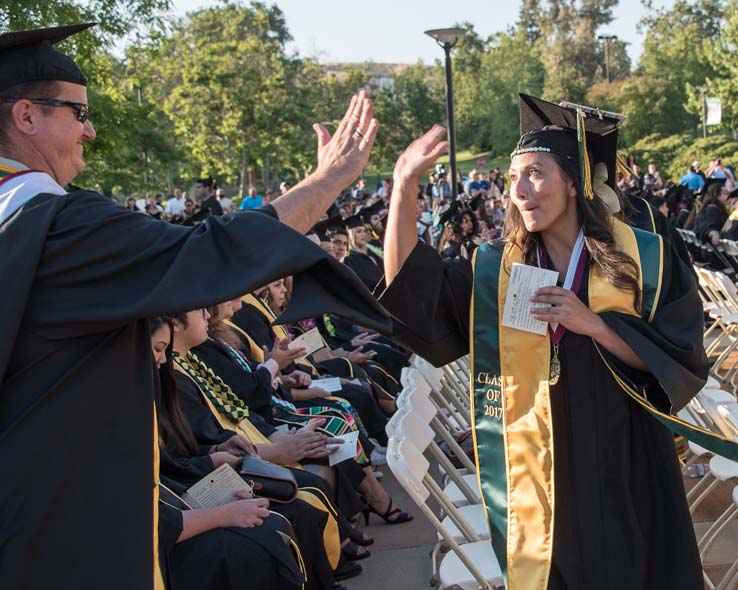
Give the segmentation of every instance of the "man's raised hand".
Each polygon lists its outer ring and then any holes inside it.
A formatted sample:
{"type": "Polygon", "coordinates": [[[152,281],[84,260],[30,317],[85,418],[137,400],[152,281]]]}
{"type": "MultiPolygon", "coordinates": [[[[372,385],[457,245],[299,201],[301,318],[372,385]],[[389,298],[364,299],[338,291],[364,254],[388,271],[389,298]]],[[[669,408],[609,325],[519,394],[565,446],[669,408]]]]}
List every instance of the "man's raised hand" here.
{"type": "Polygon", "coordinates": [[[318,163],[316,173],[329,174],[335,178],[340,179],[344,187],[358,177],[366,166],[378,127],[378,122],[373,117],[373,104],[366,91],[362,90],[358,95],[354,95],[343,118],[332,136],[323,125],[315,124],[313,127],[318,137],[318,147],[317,151],[318,163]]]}

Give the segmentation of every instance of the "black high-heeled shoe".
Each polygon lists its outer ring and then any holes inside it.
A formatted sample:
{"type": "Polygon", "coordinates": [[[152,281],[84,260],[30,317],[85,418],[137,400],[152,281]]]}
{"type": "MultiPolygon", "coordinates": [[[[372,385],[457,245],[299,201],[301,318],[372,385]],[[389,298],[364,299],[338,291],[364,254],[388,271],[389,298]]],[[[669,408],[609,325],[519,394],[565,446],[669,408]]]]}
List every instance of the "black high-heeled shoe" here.
{"type": "Polygon", "coordinates": [[[365,547],[374,544],[374,539],[370,536],[357,529],[352,529],[349,536],[351,540],[357,545],[365,547]]]}
{"type": "Polygon", "coordinates": [[[381,513],[372,506],[367,503],[367,509],[362,512],[366,525],[369,525],[369,517],[371,513],[375,514],[384,520],[385,524],[394,525],[412,521],[414,517],[408,513],[400,510],[397,506],[392,511],[393,502],[390,496],[388,509],[383,513],[381,513]],[[390,519],[390,517],[397,515],[394,519],[390,519]]]}
{"type": "Polygon", "coordinates": [[[371,556],[371,552],[364,547],[357,545],[354,541],[349,541],[346,545],[342,546],[342,554],[346,561],[351,562],[365,559],[371,556]]]}

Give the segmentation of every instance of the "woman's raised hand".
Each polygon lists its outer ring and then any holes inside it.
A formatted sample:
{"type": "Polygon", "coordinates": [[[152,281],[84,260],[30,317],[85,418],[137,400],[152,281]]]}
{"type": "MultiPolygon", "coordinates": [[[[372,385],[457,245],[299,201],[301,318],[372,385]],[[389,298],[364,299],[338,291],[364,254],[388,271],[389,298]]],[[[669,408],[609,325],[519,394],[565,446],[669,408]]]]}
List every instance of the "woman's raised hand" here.
{"type": "Polygon", "coordinates": [[[446,136],[446,129],[440,125],[434,125],[430,130],[410,144],[400,156],[396,163],[393,176],[396,182],[411,181],[416,185],[427,169],[431,167],[440,155],[448,149],[448,142],[442,139],[446,136]]]}

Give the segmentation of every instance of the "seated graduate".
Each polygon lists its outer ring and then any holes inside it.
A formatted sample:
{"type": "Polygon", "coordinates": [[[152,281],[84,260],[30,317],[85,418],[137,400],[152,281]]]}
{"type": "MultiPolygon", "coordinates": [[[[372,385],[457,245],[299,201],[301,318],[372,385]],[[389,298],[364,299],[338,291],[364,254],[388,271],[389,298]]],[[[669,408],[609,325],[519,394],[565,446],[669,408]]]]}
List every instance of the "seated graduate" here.
{"type": "Polygon", "coordinates": [[[384,224],[388,211],[388,207],[383,199],[380,199],[369,206],[362,208],[359,212],[364,220],[369,234],[369,240],[367,246],[367,252],[381,263],[383,259],[383,248],[384,224]]]}
{"type": "Polygon", "coordinates": [[[469,258],[475,246],[473,240],[478,234],[477,220],[471,210],[464,208],[461,201],[455,201],[440,217],[440,222],[443,226],[442,234],[438,244],[438,251],[444,259],[452,259],[462,257],[469,258]]]}
{"type": "MultiPolygon", "coordinates": [[[[172,491],[183,492],[226,462],[236,470],[240,467],[243,455],[258,453],[256,447],[232,431],[223,433],[224,442],[214,445],[202,444],[188,422],[179,400],[187,401],[187,397],[181,397],[176,384],[177,380],[172,361],[176,358],[175,339],[166,345],[174,324],[169,318],[155,318],[152,322],[152,346],[158,363],[161,383],[157,408],[161,429],[161,474],[172,491]]],[[[292,470],[299,487],[297,498],[289,503],[272,503],[271,510],[287,519],[293,527],[307,580],[305,587],[314,589],[333,588],[335,580],[348,578],[361,573],[361,567],[356,564],[347,564],[342,557],[341,545],[352,542],[340,529],[349,530],[349,525],[341,523],[335,509],[328,498],[325,483],[317,476],[298,469],[292,470]]],[[[193,332],[197,330],[197,323],[193,317],[193,332]]],[[[202,317],[202,310],[197,311],[202,317]]]]}
{"type": "Polygon", "coordinates": [[[612,216],[608,205],[617,201],[614,185],[618,118],[579,107],[565,108],[521,94],[521,135],[510,164],[512,209],[508,216],[505,244],[482,244],[472,261],[457,259],[446,262],[415,238],[415,191],[422,174],[446,147],[443,128],[437,126],[401,154],[395,169],[395,187],[385,237],[386,290],[379,299],[396,318],[395,335],[402,343],[438,366],[471,352],[475,443],[482,491],[490,520],[493,547],[511,590],[586,590],[702,588],[703,584],[699,555],[670,428],[685,430],[669,416],[686,404],[705,383],[708,366],[702,343],[702,308],[691,272],[658,235],[631,228],[612,216]],[[500,325],[514,262],[556,270],[563,285],[540,289],[532,299],[532,318],[550,324],[544,336],[500,325]]]}
{"type": "Polygon", "coordinates": [[[362,211],[344,220],[349,230],[349,241],[350,247],[349,254],[343,260],[344,264],[351,268],[370,290],[374,289],[383,276],[382,259],[377,253],[376,248],[369,250],[371,236],[369,224],[362,211]]]}
{"type": "Polygon", "coordinates": [[[237,469],[239,458],[225,451],[177,460],[166,449],[173,449],[175,456],[198,452],[198,446],[178,407],[171,371],[171,338],[169,325],[158,317],[151,322],[151,343],[156,363],[160,370],[160,387],[156,401],[160,436],[162,442],[159,487],[159,556],[167,588],[174,590],[198,590],[217,587],[225,590],[243,588],[246,581],[255,587],[274,590],[303,588],[306,576],[301,565],[303,558],[296,543],[285,543],[282,533],[288,531],[281,515],[270,511],[268,498],[254,498],[250,492],[239,492],[229,504],[212,508],[191,508],[186,499],[187,484],[196,482],[215,468],[227,462],[237,469]]]}
{"type": "MultiPolygon", "coordinates": [[[[394,397],[385,386],[386,374],[376,375],[376,379],[370,379],[366,371],[353,363],[351,359],[364,362],[360,350],[348,353],[349,358],[342,357],[336,358],[327,350],[320,349],[311,357],[296,360],[282,369],[288,373],[298,369],[309,374],[312,378],[331,377],[340,377],[342,386],[341,397],[349,401],[358,413],[362,423],[371,437],[379,441],[382,446],[386,444],[385,427],[388,419],[385,411],[390,413],[395,410],[394,397]],[[318,354],[322,355],[319,359],[315,358],[318,354]]],[[[260,294],[267,295],[270,287],[268,286],[242,298],[243,305],[226,324],[236,329],[249,344],[249,349],[241,351],[257,362],[263,362],[265,350],[273,350],[277,347],[286,346],[290,339],[289,335],[284,326],[271,324],[277,319],[275,314],[260,294]]],[[[275,296],[284,301],[285,295],[283,282],[277,281],[271,287],[275,296]]]]}
{"type": "MultiPolygon", "coordinates": [[[[262,363],[253,367],[249,358],[238,350],[244,346],[234,331],[224,323],[233,316],[233,304],[240,308],[241,298],[209,307],[208,340],[193,349],[193,353],[220,377],[252,411],[258,411],[267,422],[277,425],[284,424],[299,428],[305,427],[316,418],[324,418],[324,422],[317,430],[329,436],[341,437],[352,432],[360,432],[357,450],[356,462],[360,465],[368,465],[372,447],[353,407],[345,400],[319,388],[311,388],[311,377],[306,373],[295,371],[288,375],[279,375],[279,364],[273,356],[262,363]],[[306,397],[298,395],[304,391],[311,391],[306,397]],[[265,389],[270,394],[264,405],[265,389]],[[229,346],[228,341],[233,342],[235,347],[229,346]]],[[[281,355],[287,353],[292,360],[294,352],[280,349],[271,352],[281,355]]]]}
{"type": "MultiPolygon", "coordinates": [[[[184,314],[173,315],[175,376],[182,410],[189,423],[195,437],[200,445],[215,445],[214,450],[218,450],[218,445],[231,439],[235,433],[252,443],[261,457],[269,461],[287,466],[298,467],[301,460],[325,457],[331,452],[326,446],[328,437],[307,427],[287,433],[278,432],[257,414],[249,412],[248,406],[236,395],[226,383],[190,351],[207,340],[207,320],[209,316],[206,310],[197,310],[184,314]],[[252,422],[261,424],[257,429],[252,422]]],[[[368,507],[364,509],[365,520],[369,520],[369,513],[376,513],[390,525],[412,520],[412,516],[396,507],[389,496],[374,475],[370,466],[361,468],[363,475],[357,484],[368,507]]],[[[298,484],[321,488],[328,497],[331,493],[324,484],[315,484],[316,475],[299,470],[293,470],[298,484]]],[[[359,543],[349,528],[340,532],[345,543],[347,538],[359,543]]],[[[319,426],[316,422],[312,428],[319,426]]]]}
{"type": "MultiPolygon", "coordinates": [[[[318,370],[350,379],[368,382],[372,387],[379,403],[386,412],[391,413],[396,409],[393,402],[401,388],[400,383],[401,371],[408,363],[409,353],[401,349],[389,339],[375,332],[361,330],[349,321],[332,314],[324,314],[318,317],[305,319],[286,325],[286,335],[290,338],[296,337],[316,327],[321,333],[321,337],[327,325],[331,325],[334,317],[346,330],[349,325],[355,334],[342,346],[333,346],[324,337],[322,342],[325,346],[311,355],[310,359],[318,370]]],[[[259,293],[259,303],[264,303],[263,315],[269,320],[284,311],[292,297],[292,277],[288,277],[283,280],[271,283],[259,293]]],[[[280,337],[284,331],[279,327],[273,325],[272,330],[276,337],[280,337]]]]}

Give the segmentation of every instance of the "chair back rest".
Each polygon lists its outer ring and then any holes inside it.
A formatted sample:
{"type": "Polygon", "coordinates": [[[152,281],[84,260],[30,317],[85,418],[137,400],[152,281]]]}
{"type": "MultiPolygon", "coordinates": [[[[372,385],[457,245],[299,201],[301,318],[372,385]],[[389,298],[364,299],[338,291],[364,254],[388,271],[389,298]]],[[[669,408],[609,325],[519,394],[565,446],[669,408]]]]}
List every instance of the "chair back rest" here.
{"type": "Polygon", "coordinates": [[[398,403],[397,409],[396,411],[387,423],[385,427],[385,431],[389,437],[394,435],[398,435],[400,431],[399,426],[400,420],[409,412],[408,408],[403,407],[398,403]]]}
{"type": "Polygon", "coordinates": [[[424,505],[429,496],[429,492],[422,483],[423,479],[429,468],[429,463],[409,441],[400,436],[391,436],[388,443],[387,462],[388,467],[401,485],[417,505],[424,505]]]}
{"type": "Polygon", "coordinates": [[[430,427],[428,423],[424,421],[418,413],[412,412],[403,415],[397,424],[398,435],[410,441],[417,449],[422,454],[435,438],[435,433],[430,427]]]}
{"type": "Polygon", "coordinates": [[[426,360],[416,356],[415,365],[417,369],[433,390],[440,391],[442,386],[441,382],[441,378],[443,374],[441,370],[434,367],[426,360]]]}

